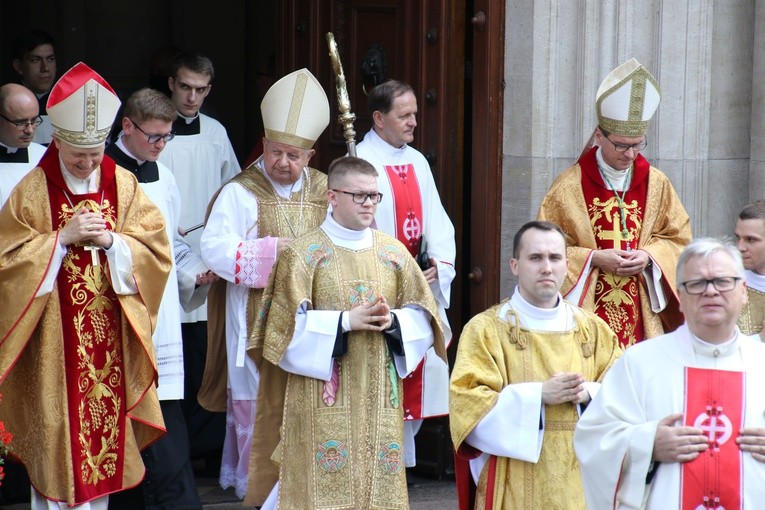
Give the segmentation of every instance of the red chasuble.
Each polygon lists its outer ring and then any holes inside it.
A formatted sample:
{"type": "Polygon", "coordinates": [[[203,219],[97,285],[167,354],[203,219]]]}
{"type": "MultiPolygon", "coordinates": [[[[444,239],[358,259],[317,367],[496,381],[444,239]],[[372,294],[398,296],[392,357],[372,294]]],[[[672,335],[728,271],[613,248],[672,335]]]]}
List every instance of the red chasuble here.
{"type": "Polygon", "coordinates": [[[743,424],[744,377],[742,372],[705,369],[686,368],[685,420],[684,425],[702,429],[708,437],[708,449],[692,461],[682,464],[681,481],[681,510],[687,510],[741,510],[742,472],[741,452],[735,440],[743,424]]]}
{"type": "MultiPolygon", "coordinates": [[[[421,195],[419,185],[413,164],[403,165],[385,165],[385,170],[391,186],[393,196],[390,198],[394,202],[396,237],[408,250],[414,258],[418,255],[420,238],[423,231],[423,219],[421,195]]],[[[403,381],[405,419],[411,419],[422,416],[422,404],[423,370],[425,360],[423,359],[414,371],[406,377],[403,381]]]]}
{"type": "MultiPolygon", "coordinates": [[[[126,415],[120,308],[109,279],[108,262],[103,250],[87,250],[87,243],[69,246],[57,278],[60,299],[66,376],[66,390],[72,447],[71,456],[75,477],[75,502],[86,502],[122,489],[126,415]]],[[[115,224],[117,197],[114,162],[105,157],[100,168],[100,188],[98,192],[74,196],[68,189],[58,168],[58,152],[52,151],[56,158],[55,165],[40,163],[46,172],[52,216],[53,230],[61,229],[79,209],[84,207],[93,212],[100,212],[107,221],[107,229],[112,230],[115,224]]]]}
{"type": "MultiPolygon", "coordinates": [[[[608,189],[599,171],[595,156],[588,154],[578,161],[581,168],[583,193],[598,249],[637,250],[648,189],[648,179],[650,166],[646,159],[639,154],[633,165],[631,183],[625,194],[608,189]]],[[[626,277],[600,271],[597,279],[595,291],[595,313],[603,319],[616,334],[622,346],[626,347],[644,339],[642,319],[640,309],[639,287],[641,283],[638,275],[626,277]]]]}

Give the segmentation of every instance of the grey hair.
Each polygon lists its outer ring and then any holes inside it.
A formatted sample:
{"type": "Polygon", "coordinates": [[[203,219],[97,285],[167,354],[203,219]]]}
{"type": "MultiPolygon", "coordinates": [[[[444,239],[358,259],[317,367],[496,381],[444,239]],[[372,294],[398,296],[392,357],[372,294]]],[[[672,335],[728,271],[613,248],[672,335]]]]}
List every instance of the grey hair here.
{"type": "Polygon", "coordinates": [[[676,269],[676,287],[680,289],[680,284],[683,279],[683,270],[685,266],[690,260],[698,258],[706,260],[715,253],[721,251],[727,253],[733,262],[736,275],[741,278],[745,278],[745,271],[740,251],[728,239],[706,238],[697,238],[687,245],[678,258],[676,269]]]}

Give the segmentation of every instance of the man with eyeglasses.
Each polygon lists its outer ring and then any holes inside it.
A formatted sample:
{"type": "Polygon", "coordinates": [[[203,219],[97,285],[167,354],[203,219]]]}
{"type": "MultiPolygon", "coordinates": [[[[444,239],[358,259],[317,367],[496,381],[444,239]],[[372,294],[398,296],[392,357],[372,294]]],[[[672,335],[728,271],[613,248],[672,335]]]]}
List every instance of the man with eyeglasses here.
{"type": "Polygon", "coordinates": [[[762,390],[765,385],[765,346],[758,337],[744,335],[735,324],[747,300],[744,269],[740,252],[730,243],[706,238],[695,240],[684,249],[677,262],[677,292],[686,323],[675,331],[629,348],[607,373],[600,390],[581,417],[574,434],[574,446],[581,466],[588,508],[672,509],[689,508],[759,508],[765,499],[765,394],[762,390]]]}
{"type": "Polygon", "coordinates": [[[34,136],[34,142],[47,146],[52,140],[53,128],[47,114],[46,105],[50,92],[56,77],[56,66],[55,43],[50,35],[40,30],[33,29],[19,35],[14,39],[12,47],[13,57],[12,67],[20,76],[22,84],[34,93],[38,102],[39,114],[42,121],[36,130],[34,136]]]}
{"type": "Polygon", "coordinates": [[[291,241],[280,255],[263,294],[258,320],[251,337],[263,359],[261,366],[279,367],[288,376],[272,379],[269,372],[261,372],[261,388],[281,387],[281,400],[268,401],[270,407],[262,417],[259,409],[255,430],[253,451],[268,430],[282,431],[273,459],[279,463],[278,483],[267,488],[271,492],[265,503],[249,491],[245,504],[263,505],[263,510],[278,508],[289,509],[341,508],[408,508],[407,488],[402,449],[404,415],[402,378],[415,369],[430,346],[444,360],[446,353],[436,303],[426,279],[405,246],[391,236],[370,228],[379,202],[384,199],[377,189],[377,170],[361,158],[345,157],[334,160],[329,168],[327,197],[332,209],[322,224],[291,241]]]}
{"type": "Polygon", "coordinates": [[[257,315],[262,293],[277,257],[294,238],[321,224],[327,212],[326,175],[307,165],[314,154],[313,145],[329,124],[329,100],[317,79],[305,68],[282,77],[269,89],[260,105],[265,127],[264,154],[221,189],[211,201],[209,216],[201,240],[202,255],[206,263],[222,279],[211,287],[208,305],[209,328],[207,356],[199,401],[209,411],[227,411],[227,422],[220,477],[221,487],[234,487],[238,497],[243,498],[250,484],[262,485],[255,477],[266,478],[266,495],[278,475],[270,457],[278,441],[278,429],[264,431],[266,448],[256,451],[251,445],[253,438],[253,424],[263,410],[266,414],[281,413],[281,409],[268,404],[276,387],[259,387],[262,370],[276,369],[272,366],[261,369],[259,360],[247,356],[248,334],[257,315]]]}
{"type": "MultiPolygon", "coordinates": [[[[173,104],[178,113],[172,127],[175,138],[160,154],[159,161],[168,167],[175,176],[182,202],[179,225],[186,232],[185,239],[195,254],[202,255],[199,245],[208,204],[217,190],[241,170],[225,128],[220,122],[199,111],[213,87],[214,69],[212,61],[202,54],[186,51],[177,55],[172,64],[171,73],[167,80],[173,104]]],[[[195,396],[201,383],[207,339],[207,306],[201,306],[189,312],[182,310],[181,316],[184,345],[184,358],[186,385],[186,395],[183,406],[188,426],[193,458],[203,458],[209,464],[216,465],[223,443],[224,417],[207,412],[199,406],[195,396]]]]}
{"type": "Polygon", "coordinates": [[[675,292],[675,263],[681,250],[691,239],[690,219],[667,176],[651,165],[640,153],[647,145],[646,131],[660,100],[660,89],[654,77],[633,58],[612,71],[599,86],[595,107],[598,121],[595,136],[598,145],[582,155],[576,165],[564,171],[553,183],[541,205],[537,218],[559,224],[567,235],[569,266],[567,277],[561,290],[565,298],[599,315],[615,332],[624,347],[675,329],[682,321],[675,292]]]}
{"type": "Polygon", "coordinates": [[[42,121],[39,115],[39,109],[37,99],[33,93],[24,86],[16,84],[7,84],[0,87],[0,206],[5,203],[11,191],[22,178],[37,165],[45,151],[45,147],[33,141],[35,131],[42,121]]]}
{"type": "MultiPolygon", "coordinates": [[[[375,227],[401,241],[418,261],[438,303],[440,316],[445,330],[447,347],[451,341],[451,332],[446,312],[450,304],[451,285],[456,273],[454,267],[456,252],[454,227],[443,205],[429,164],[421,152],[411,146],[417,124],[416,116],[418,111],[415,93],[410,85],[396,80],[389,80],[374,87],[368,94],[368,109],[373,125],[357,147],[357,156],[370,162],[378,170],[378,187],[389,199],[380,203],[375,216],[375,227]]],[[[421,366],[404,380],[405,418],[405,446],[404,451],[406,466],[411,467],[417,464],[414,437],[421,427],[423,418],[448,415],[449,367],[432,351],[426,355],[421,366]]]]}
{"type": "Polygon", "coordinates": [[[134,174],[144,192],[162,212],[173,259],[173,267],[163,294],[153,338],[158,364],[158,392],[167,434],[144,451],[142,455],[147,472],[146,477],[139,487],[114,495],[110,500],[110,509],[172,508],[185,509],[201,508],[190,458],[188,433],[181,407],[184,391],[183,346],[181,328],[181,305],[187,312],[203,304],[213,275],[207,270],[200,258],[191,251],[178,232],[181,207],[181,199],[175,178],[168,168],[157,160],[161,152],[173,138],[172,125],[178,115],[170,99],[159,91],[145,88],[135,92],[127,99],[121,123],[122,130],[116,142],[107,147],[106,152],[116,163],[134,174]],[[202,269],[190,272],[195,266],[202,269]]]}

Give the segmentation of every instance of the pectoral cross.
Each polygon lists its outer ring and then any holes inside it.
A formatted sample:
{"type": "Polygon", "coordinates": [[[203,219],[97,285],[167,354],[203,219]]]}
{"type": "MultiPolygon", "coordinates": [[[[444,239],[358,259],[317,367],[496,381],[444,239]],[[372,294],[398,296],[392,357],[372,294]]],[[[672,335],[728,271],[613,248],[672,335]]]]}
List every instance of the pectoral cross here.
{"type": "Polygon", "coordinates": [[[84,249],[91,252],[92,262],[92,266],[96,267],[100,265],[99,257],[99,253],[98,253],[101,248],[100,246],[92,245],[88,246],[84,246],[84,249]]]}
{"type": "Polygon", "coordinates": [[[613,217],[612,223],[613,229],[610,231],[605,231],[598,234],[598,239],[613,241],[613,249],[622,249],[622,244],[620,243],[624,240],[629,241],[629,236],[625,240],[624,233],[620,228],[620,213],[615,211],[613,217]]]}

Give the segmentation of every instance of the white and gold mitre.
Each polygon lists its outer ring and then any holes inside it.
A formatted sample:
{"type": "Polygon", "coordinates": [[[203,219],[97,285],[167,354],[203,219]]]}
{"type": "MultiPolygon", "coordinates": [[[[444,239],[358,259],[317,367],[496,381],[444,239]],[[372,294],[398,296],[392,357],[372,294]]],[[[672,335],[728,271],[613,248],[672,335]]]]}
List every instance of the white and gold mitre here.
{"type": "Polygon", "coordinates": [[[63,141],[76,147],[89,148],[100,146],[107,138],[121,103],[117,95],[104,78],[80,61],[59,79],[51,90],[46,108],[49,117],[54,129],[54,135],[63,141]]]}
{"type": "Polygon", "coordinates": [[[644,135],[647,130],[649,122],[658,107],[661,97],[661,90],[655,79],[646,68],[639,63],[636,59],[632,58],[611,71],[601,84],[596,94],[596,113],[599,125],[604,130],[614,134],[630,137],[636,137],[644,135]]]}
{"type": "Polygon", "coordinates": [[[329,124],[329,102],[325,92],[316,78],[306,69],[300,69],[285,76],[270,87],[261,104],[266,139],[305,149],[311,149],[318,138],[329,124]]]}

